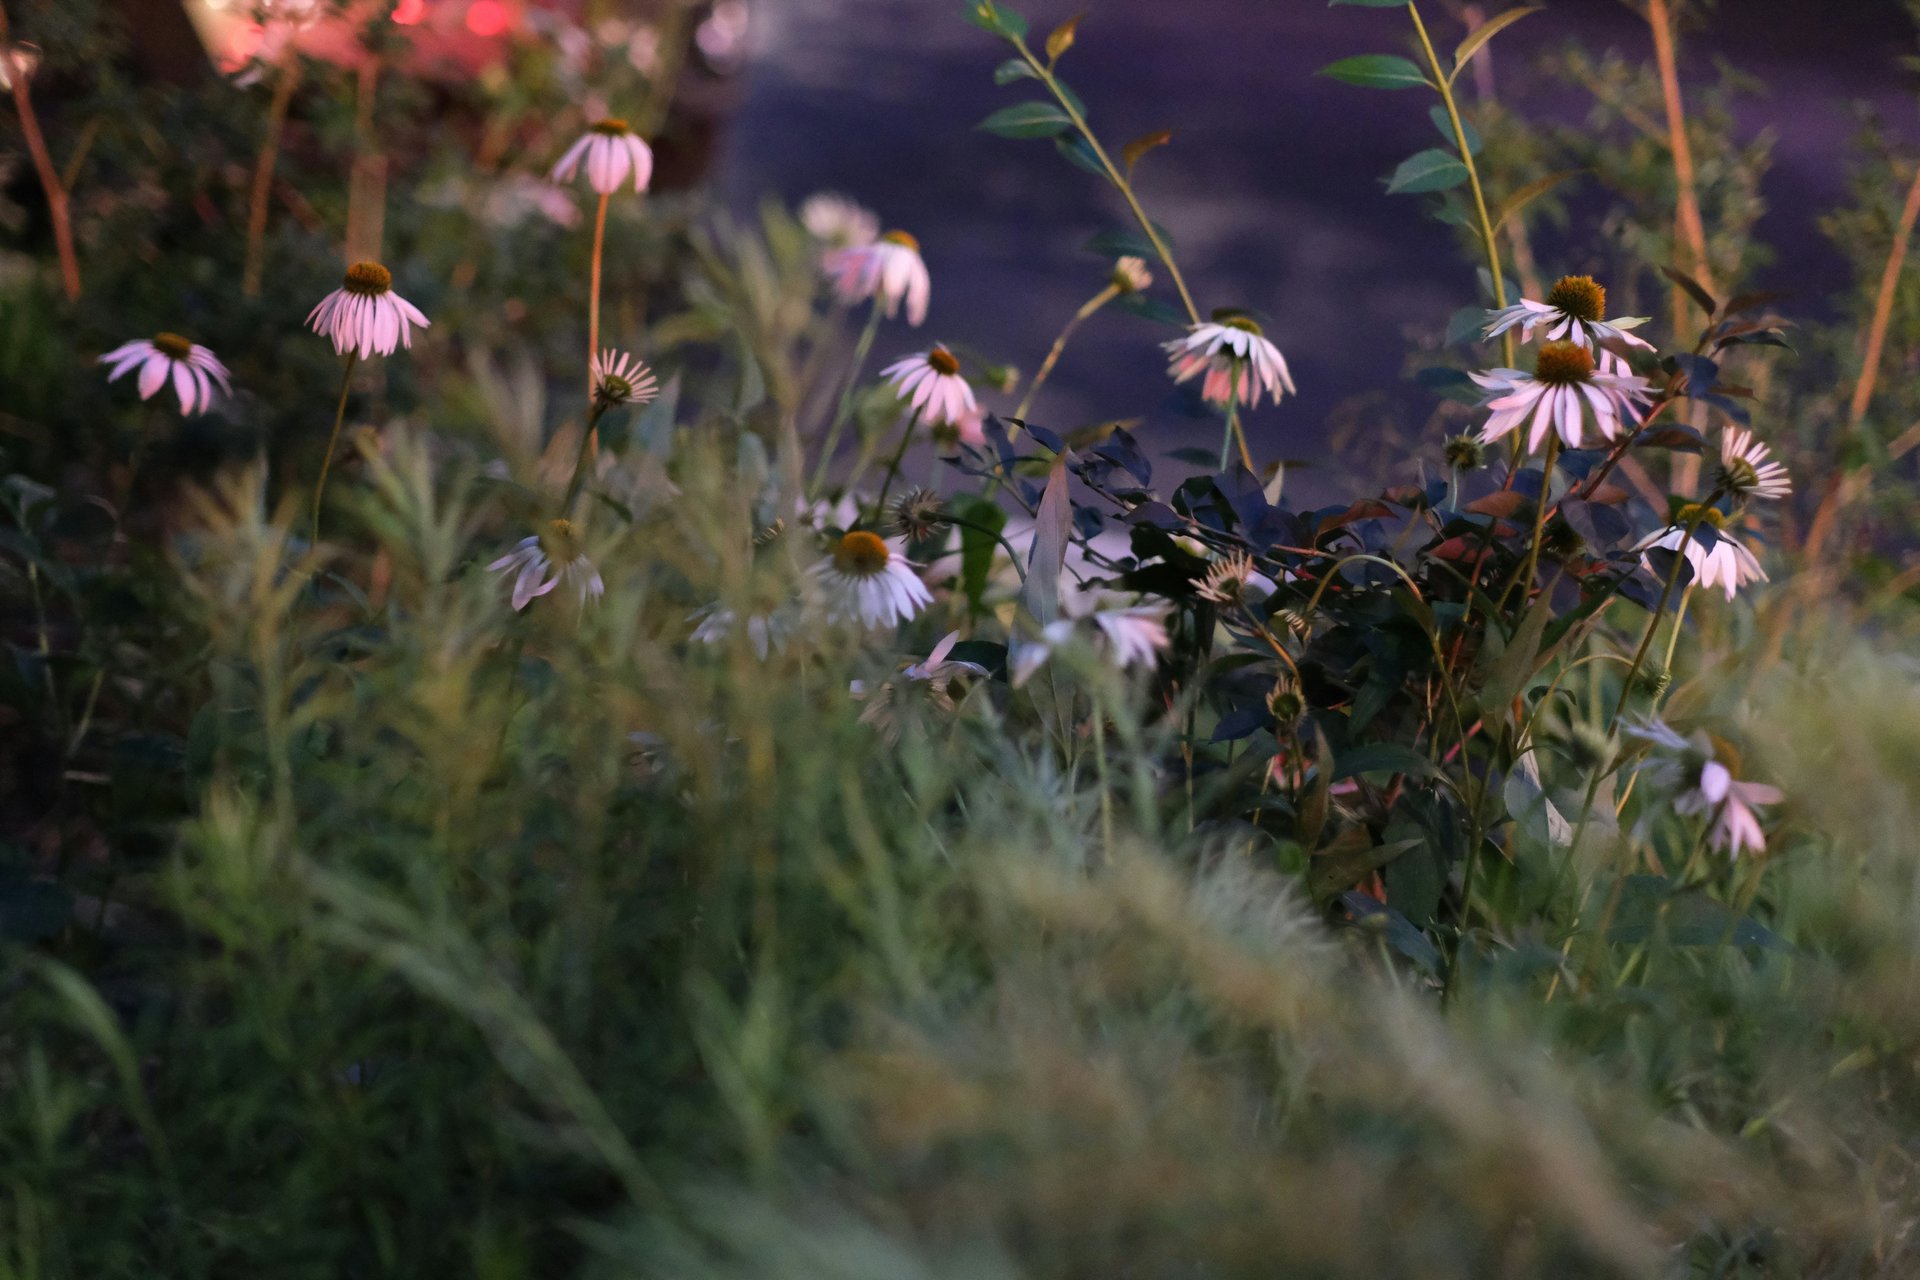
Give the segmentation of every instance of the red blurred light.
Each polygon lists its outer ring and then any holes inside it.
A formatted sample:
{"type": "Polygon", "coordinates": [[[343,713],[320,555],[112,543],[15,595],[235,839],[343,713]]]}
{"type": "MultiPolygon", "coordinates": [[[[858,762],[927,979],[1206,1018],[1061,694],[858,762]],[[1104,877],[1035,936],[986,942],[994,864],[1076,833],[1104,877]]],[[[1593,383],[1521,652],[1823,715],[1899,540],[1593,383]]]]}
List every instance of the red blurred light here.
{"type": "Polygon", "coordinates": [[[398,0],[392,14],[392,22],[404,25],[414,25],[423,21],[425,16],[425,0],[398,0]]]}
{"type": "Polygon", "coordinates": [[[466,24],[469,30],[482,37],[498,36],[508,30],[513,24],[512,14],[506,5],[497,0],[474,0],[467,11],[466,24]]]}

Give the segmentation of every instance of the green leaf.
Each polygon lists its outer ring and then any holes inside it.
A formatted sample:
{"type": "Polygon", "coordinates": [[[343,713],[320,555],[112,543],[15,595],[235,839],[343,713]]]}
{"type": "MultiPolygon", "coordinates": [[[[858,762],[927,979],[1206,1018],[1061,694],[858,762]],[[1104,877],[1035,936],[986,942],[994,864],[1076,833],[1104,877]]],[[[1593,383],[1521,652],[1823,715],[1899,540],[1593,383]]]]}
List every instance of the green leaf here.
{"type": "Polygon", "coordinates": [[[997,66],[993,74],[993,78],[996,84],[1004,86],[1022,78],[1038,78],[1037,73],[1024,59],[1013,58],[1004,61],[997,66]]]}
{"type": "Polygon", "coordinates": [[[1027,33],[1028,27],[1025,17],[995,0],[966,0],[963,13],[966,20],[987,31],[1012,39],[1023,39],[1027,33]]]}
{"type": "Polygon", "coordinates": [[[1468,34],[1456,48],[1453,70],[1449,77],[1449,83],[1458,76],[1468,60],[1476,53],[1498,32],[1526,17],[1542,10],[1542,6],[1526,5],[1506,11],[1483,23],[1468,34]]]}
{"type": "Polygon", "coordinates": [[[1055,136],[1071,128],[1073,122],[1057,105],[1043,102],[1028,102],[1013,105],[996,111],[978,123],[975,128],[1001,136],[1011,138],[1038,138],[1055,136]]]}
{"type": "Polygon", "coordinates": [[[1791,951],[1792,947],[1777,935],[1749,917],[1736,915],[1724,904],[1699,891],[1686,889],[1660,876],[1636,875],[1627,877],[1622,887],[1619,905],[1606,937],[1611,942],[1637,944],[1658,937],[1675,946],[1717,946],[1724,943],[1767,950],[1791,951]]]}
{"type": "MultiPolygon", "coordinates": [[[[1318,854],[1310,861],[1309,888],[1316,899],[1324,900],[1341,891],[1349,888],[1373,872],[1386,866],[1410,850],[1424,845],[1424,838],[1416,837],[1372,846],[1361,844],[1338,847],[1334,851],[1318,854]]],[[[1353,828],[1364,841],[1365,827],[1353,828]]]]}
{"type": "Polygon", "coordinates": [[[960,526],[961,554],[961,585],[971,611],[976,615],[984,611],[983,599],[994,558],[999,548],[998,540],[983,530],[990,529],[996,534],[1003,529],[1007,519],[1006,513],[998,504],[970,495],[958,515],[981,528],[960,526]]]}
{"type": "Polygon", "coordinates": [[[1077,166],[1097,176],[1106,178],[1106,172],[1097,155],[1083,137],[1076,135],[1056,137],[1055,142],[1056,148],[1064,157],[1077,166]]]}
{"type": "Polygon", "coordinates": [[[1320,69],[1316,74],[1324,75],[1355,86],[1388,89],[1400,89],[1433,85],[1414,64],[1401,56],[1370,54],[1345,58],[1320,69]]]}
{"type": "MultiPolygon", "coordinates": [[[[1429,117],[1442,138],[1450,147],[1458,145],[1452,122],[1443,105],[1433,105],[1429,111],[1429,117]]],[[[1483,146],[1482,139],[1470,121],[1461,117],[1461,130],[1466,139],[1468,155],[1478,156],[1483,146]]]]}
{"type": "Polygon", "coordinates": [[[1023,599],[1029,611],[1043,626],[1059,617],[1058,583],[1064,563],[1071,526],[1071,506],[1068,490],[1067,454],[1063,451],[1054,458],[1037,512],[1023,599]]]}
{"type": "Polygon", "coordinates": [[[1535,673],[1545,629],[1553,614],[1550,592],[1543,592],[1530,608],[1512,636],[1488,667],[1488,673],[1481,687],[1479,703],[1483,716],[1504,723],[1508,706],[1535,673]]]}
{"type": "Polygon", "coordinates": [[[1450,189],[1467,181],[1469,174],[1463,162],[1451,153],[1437,149],[1430,149],[1418,153],[1401,163],[1387,183],[1388,194],[1435,192],[1450,189]]]}
{"type": "Polygon", "coordinates": [[[1584,171],[1575,169],[1553,172],[1531,182],[1511,194],[1497,209],[1492,219],[1493,228],[1497,233],[1507,221],[1535,199],[1562,182],[1584,171]]]}
{"type": "Polygon", "coordinates": [[[1694,278],[1674,267],[1660,266],[1661,273],[1687,293],[1692,300],[1703,309],[1710,318],[1718,311],[1718,304],[1711,294],[1694,278]]]}
{"type": "Polygon", "coordinates": [[[1403,745],[1391,743],[1369,743],[1344,749],[1336,757],[1332,780],[1337,781],[1368,773],[1401,773],[1419,776],[1432,776],[1438,773],[1436,766],[1424,755],[1403,745]]]}

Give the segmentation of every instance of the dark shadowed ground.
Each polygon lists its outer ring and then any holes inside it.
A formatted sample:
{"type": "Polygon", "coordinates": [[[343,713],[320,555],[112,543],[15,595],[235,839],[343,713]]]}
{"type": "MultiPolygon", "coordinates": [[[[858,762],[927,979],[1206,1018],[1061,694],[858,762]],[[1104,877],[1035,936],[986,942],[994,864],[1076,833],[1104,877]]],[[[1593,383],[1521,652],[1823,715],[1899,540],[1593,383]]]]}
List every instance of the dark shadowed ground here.
{"type": "MultiPolygon", "coordinates": [[[[1063,69],[1088,102],[1097,128],[1115,144],[1163,125],[1177,129],[1177,142],[1140,166],[1146,204],[1173,233],[1201,306],[1246,305],[1268,313],[1300,387],[1299,399],[1258,412],[1252,424],[1263,456],[1324,457],[1328,414],[1344,399],[1399,378],[1410,326],[1429,330],[1473,298],[1473,277],[1444,229],[1424,218],[1419,198],[1384,195],[1380,179],[1404,156],[1433,143],[1428,94],[1359,91],[1312,73],[1351,52],[1405,52],[1406,24],[1401,11],[1325,6],[1322,0],[1093,0],[1063,69]]],[[[990,81],[1004,46],[959,18],[959,0],[766,0],[757,6],[746,95],[721,162],[722,193],[743,208],[769,188],[795,199],[823,187],[849,192],[922,239],[935,281],[927,330],[883,332],[879,356],[937,339],[977,347],[1033,369],[1065,317],[1101,284],[1104,263],[1078,251],[1091,232],[1124,221],[1122,202],[1043,143],[1006,141],[972,130],[976,120],[1016,98],[990,81]]],[[[1806,307],[1847,284],[1843,264],[1816,230],[1818,213],[1844,196],[1854,99],[1871,99],[1888,119],[1920,136],[1900,57],[1915,51],[1912,27],[1896,0],[1724,0],[1707,29],[1689,35],[1684,59],[1697,72],[1722,55],[1770,87],[1742,116],[1745,131],[1773,128],[1778,136],[1762,232],[1806,307]]],[[[1169,389],[1155,342],[1169,334],[1142,320],[1110,313],[1095,318],[1057,372],[1033,417],[1059,425],[1146,412],[1157,443],[1218,440],[1169,389]]],[[[1617,0],[1558,0],[1499,39],[1497,57],[1515,68],[1533,52],[1575,34],[1593,48],[1647,54],[1645,26],[1617,0]]],[[[1079,0],[1029,0],[1022,6],[1039,34],[1082,6],[1079,0]]],[[[1449,49],[1461,30],[1436,19],[1436,42],[1449,49]]],[[[1584,103],[1573,91],[1557,109],[1578,120],[1584,103]]]]}

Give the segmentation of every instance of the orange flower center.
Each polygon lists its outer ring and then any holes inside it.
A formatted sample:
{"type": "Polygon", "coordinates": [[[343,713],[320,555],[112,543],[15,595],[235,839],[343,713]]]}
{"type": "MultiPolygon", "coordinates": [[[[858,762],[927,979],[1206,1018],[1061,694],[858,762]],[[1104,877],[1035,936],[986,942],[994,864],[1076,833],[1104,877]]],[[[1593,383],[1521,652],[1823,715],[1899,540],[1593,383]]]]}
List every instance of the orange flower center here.
{"type": "Polygon", "coordinates": [[[1568,276],[1560,278],[1548,293],[1547,304],[1582,322],[1595,322],[1601,320],[1605,312],[1606,290],[1590,276],[1568,276]]]}
{"type": "Polygon", "coordinates": [[[917,239],[909,233],[899,230],[890,230],[881,237],[881,241],[909,249],[916,253],[920,252],[920,245],[917,239]]]}
{"type": "Polygon", "coordinates": [[[1536,362],[1535,377],[1539,382],[1562,385],[1583,383],[1589,380],[1595,368],[1593,356],[1587,349],[1575,343],[1561,341],[1547,343],[1540,348],[1536,362]]]}
{"type": "Polygon", "coordinates": [[[589,124],[589,131],[608,136],[621,136],[630,132],[629,122],[624,119],[616,117],[606,117],[589,124]]]}
{"type": "Polygon", "coordinates": [[[183,361],[187,359],[194,344],[184,336],[170,332],[160,332],[152,340],[153,346],[172,360],[183,361]]]}
{"type": "Polygon", "coordinates": [[[958,374],[960,366],[958,360],[943,346],[936,345],[926,356],[926,362],[936,373],[946,376],[953,376],[958,374]]]}
{"type": "Polygon", "coordinates": [[[871,577],[883,571],[891,560],[890,552],[884,540],[873,532],[857,530],[844,534],[833,553],[834,566],[841,573],[859,577],[871,577]]]}
{"type": "Polygon", "coordinates": [[[389,270],[379,263],[368,261],[362,261],[352,265],[345,274],[344,287],[347,291],[364,296],[377,296],[390,292],[392,276],[389,270]]]}

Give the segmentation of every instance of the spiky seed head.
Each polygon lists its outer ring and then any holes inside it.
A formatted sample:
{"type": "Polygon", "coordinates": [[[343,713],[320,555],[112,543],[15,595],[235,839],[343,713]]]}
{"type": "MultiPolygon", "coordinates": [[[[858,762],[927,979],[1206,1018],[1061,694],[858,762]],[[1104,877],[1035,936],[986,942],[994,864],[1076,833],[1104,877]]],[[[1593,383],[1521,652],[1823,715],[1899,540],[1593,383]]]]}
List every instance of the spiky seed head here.
{"type": "Polygon", "coordinates": [[[1572,385],[1588,382],[1596,368],[1593,355],[1587,348],[1571,342],[1557,341],[1544,344],[1539,350],[1536,360],[1535,377],[1539,382],[1560,385],[1572,385]]]}
{"type": "Polygon", "coordinates": [[[1553,286],[1546,297],[1547,304],[1578,320],[1585,322],[1598,322],[1604,317],[1607,291],[1590,276],[1563,276],[1553,286]]]}

